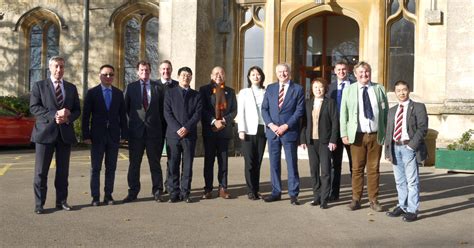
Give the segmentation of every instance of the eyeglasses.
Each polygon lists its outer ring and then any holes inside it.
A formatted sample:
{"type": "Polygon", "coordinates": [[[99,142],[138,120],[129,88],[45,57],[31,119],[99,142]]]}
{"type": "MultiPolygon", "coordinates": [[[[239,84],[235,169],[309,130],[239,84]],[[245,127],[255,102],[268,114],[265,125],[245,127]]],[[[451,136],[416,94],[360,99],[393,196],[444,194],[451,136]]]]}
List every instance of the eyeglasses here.
{"type": "Polygon", "coordinates": [[[115,75],[112,73],[103,73],[105,74],[101,74],[101,76],[108,77],[112,77],[115,75]]]}

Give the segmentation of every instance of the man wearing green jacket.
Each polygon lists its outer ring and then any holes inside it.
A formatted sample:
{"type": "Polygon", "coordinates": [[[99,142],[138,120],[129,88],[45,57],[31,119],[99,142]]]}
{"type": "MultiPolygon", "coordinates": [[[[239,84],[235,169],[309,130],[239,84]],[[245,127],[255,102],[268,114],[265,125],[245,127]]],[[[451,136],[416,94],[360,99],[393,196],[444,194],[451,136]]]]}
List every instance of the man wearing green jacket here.
{"type": "Polygon", "coordinates": [[[370,208],[377,212],[384,211],[377,200],[379,189],[379,163],[384,142],[388,108],[388,103],[384,88],[383,86],[371,81],[371,68],[368,63],[361,61],[354,68],[357,83],[351,84],[348,89],[344,91],[341,102],[340,123],[340,132],[343,143],[351,146],[351,155],[353,164],[352,171],[352,200],[348,207],[351,210],[356,210],[361,208],[360,203],[363,191],[364,181],[364,170],[367,166],[367,187],[370,204],[370,208]]]}

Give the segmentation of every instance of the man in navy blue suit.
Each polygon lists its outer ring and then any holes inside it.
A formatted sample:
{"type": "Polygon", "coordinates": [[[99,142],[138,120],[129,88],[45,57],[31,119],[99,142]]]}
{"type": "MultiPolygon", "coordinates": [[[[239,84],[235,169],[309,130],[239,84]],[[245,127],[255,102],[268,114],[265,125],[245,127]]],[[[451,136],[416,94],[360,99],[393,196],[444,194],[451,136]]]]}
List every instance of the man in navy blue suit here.
{"type": "Polygon", "coordinates": [[[192,177],[192,168],[197,137],[197,124],[201,118],[202,105],[199,92],[190,88],[190,83],[192,79],[192,70],[188,67],[183,67],[178,70],[179,83],[178,86],[170,89],[165,92],[164,107],[164,116],[168,125],[166,133],[166,140],[169,147],[169,172],[168,185],[166,185],[170,190],[170,197],[169,202],[176,202],[182,199],[187,203],[191,203],[192,201],[189,195],[190,194],[192,177]],[[180,174],[180,169],[181,161],[183,161],[182,174],[180,174]]]}
{"type": "Polygon", "coordinates": [[[91,144],[91,177],[90,182],[92,201],[91,206],[100,206],[100,172],[105,154],[105,170],[104,205],[114,204],[114,200],[112,196],[119,147],[119,143],[124,141],[127,137],[127,122],[125,104],[122,91],[112,85],[114,76],[114,67],[110,65],[101,66],[99,75],[101,83],[99,85],[88,90],[84,103],[82,122],[82,132],[84,143],[91,144]]]}
{"type": "Polygon", "coordinates": [[[300,184],[297,163],[297,142],[299,134],[299,119],[304,115],[304,90],[300,85],[290,80],[290,68],[288,64],[283,63],[276,66],[276,74],[279,81],[268,86],[264,98],[262,105],[262,115],[267,127],[266,132],[270,156],[270,163],[272,190],[271,195],[263,199],[267,202],[277,201],[281,199],[281,148],[284,148],[288,172],[288,191],[291,199],[290,202],[293,205],[299,205],[298,197],[300,184]]]}

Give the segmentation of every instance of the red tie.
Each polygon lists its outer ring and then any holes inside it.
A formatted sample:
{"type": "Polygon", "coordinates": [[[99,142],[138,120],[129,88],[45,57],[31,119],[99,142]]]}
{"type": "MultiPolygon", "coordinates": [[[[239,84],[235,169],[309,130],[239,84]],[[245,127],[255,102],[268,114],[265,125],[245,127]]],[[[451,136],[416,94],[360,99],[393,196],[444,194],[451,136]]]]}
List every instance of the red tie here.
{"type": "Polygon", "coordinates": [[[394,131],[393,140],[396,142],[400,141],[402,133],[402,129],[403,117],[404,108],[403,105],[399,105],[399,111],[396,118],[395,127],[394,131]]]}
{"type": "Polygon", "coordinates": [[[148,104],[148,99],[146,86],[146,82],[143,82],[143,106],[145,110],[145,112],[148,108],[149,102],[148,104]]]}
{"type": "Polygon", "coordinates": [[[284,84],[281,84],[280,90],[279,93],[278,104],[279,110],[281,110],[284,100],[284,84]]]}
{"type": "Polygon", "coordinates": [[[57,102],[59,106],[62,106],[63,104],[63,96],[60,85],[61,85],[61,81],[56,81],[57,85],[55,89],[55,93],[57,102]]]}

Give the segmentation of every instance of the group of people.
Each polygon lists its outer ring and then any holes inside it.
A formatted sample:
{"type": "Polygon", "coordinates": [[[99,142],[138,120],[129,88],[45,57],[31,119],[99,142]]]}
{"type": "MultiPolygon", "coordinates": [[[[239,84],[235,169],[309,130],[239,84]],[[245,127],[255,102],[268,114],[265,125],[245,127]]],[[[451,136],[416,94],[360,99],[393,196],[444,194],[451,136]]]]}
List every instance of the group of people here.
{"type": "MultiPolygon", "coordinates": [[[[113,192],[119,145],[128,141],[129,155],[129,166],[127,178],[129,189],[123,203],[136,201],[140,190],[140,169],[143,156],[146,150],[150,170],[152,185],[151,193],[156,201],[163,202],[165,194],[169,194],[169,202],[194,202],[190,196],[198,122],[201,121],[204,147],[204,175],[205,183],[202,199],[214,198],[214,164],[217,156],[218,172],[217,196],[226,199],[233,198],[228,190],[228,145],[233,136],[233,123],[236,118],[245,162],[245,176],[249,200],[260,200],[260,172],[265,146],[268,141],[272,191],[263,201],[272,202],[281,200],[281,151],[283,147],[288,173],[288,191],[291,205],[299,205],[298,197],[300,189],[297,152],[298,145],[308,151],[314,198],[311,205],[326,209],[329,202],[339,199],[343,150],[347,150],[352,177],[352,199],[349,210],[360,209],[364,180],[364,170],[367,166],[369,206],[376,211],[383,211],[378,201],[379,165],[382,147],[385,143],[386,158],[392,161],[399,202],[394,211],[386,212],[390,217],[402,216],[406,222],[416,220],[419,205],[418,178],[418,163],[426,158],[426,147],[424,143],[428,123],[425,105],[410,101],[408,83],[400,81],[395,84],[395,92],[400,103],[389,110],[384,87],[371,81],[371,69],[369,64],[360,61],[354,68],[357,83],[348,80],[348,65],[342,61],[335,65],[336,82],[329,84],[320,77],[311,82],[311,97],[306,100],[303,87],[292,80],[290,66],[284,62],[276,66],[277,82],[264,87],[265,76],[261,68],[255,66],[250,68],[247,75],[248,87],[240,91],[238,101],[234,90],[226,85],[224,68],[218,66],[212,69],[209,82],[197,91],[190,88],[193,72],[188,66],[178,69],[178,82],[171,79],[172,63],[164,59],[159,66],[160,80],[150,80],[151,66],[147,61],[139,61],[136,68],[139,80],[128,84],[124,92],[112,85],[115,71],[113,65],[100,66],[100,84],[88,90],[84,100],[82,119],[82,134],[84,143],[91,145],[91,173],[90,182],[92,206],[114,204],[113,192]],[[105,163],[104,201],[100,201],[100,172],[105,163]],[[166,171],[162,171],[160,162],[164,146],[167,154],[166,171]]],[[[68,211],[73,209],[67,202],[69,165],[71,145],[77,142],[72,125],[82,112],[76,87],[63,79],[65,63],[64,58],[55,56],[49,60],[50,78],[33,84],[30,100],[30,110],[37,120],[31,137],[36,147],[34,187],[35,199],[35,213],[42,215],[46,199],[48,170],[54,153],[56,157],[56,208],[68,211]]]]}

